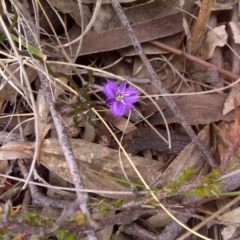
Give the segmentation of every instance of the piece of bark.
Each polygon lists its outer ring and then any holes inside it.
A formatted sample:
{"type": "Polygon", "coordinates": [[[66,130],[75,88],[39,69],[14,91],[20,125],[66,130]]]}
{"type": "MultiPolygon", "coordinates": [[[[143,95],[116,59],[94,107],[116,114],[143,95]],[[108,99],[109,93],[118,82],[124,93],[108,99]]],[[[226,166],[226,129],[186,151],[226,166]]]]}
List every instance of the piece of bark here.
{"type": "MultiPolygon", "coordinates": [[[[173,99],[180,110],[185,117],[187,121],[190,125],[207,124],[213,123],[221,120],[229,122],[235,120],[235,115],[233,111],[223,116],[223,109],[224,103],[228,95],[226,94],[205,94],[201,95],[179,96],[174,97],[173,95],[173,99]]],[[[167,105],[164,99],[159,99],[161,100],[156,101],[158,105],[161,109],[168,123],[175,123],[180,121],[174,116],[171,110],[167,105]]],[[[163,124],[164,122],[160,114],[157,113],[152,116],[148,118],[149,122],[154,125],[163,124]]],[[[145,117],[157,111],[155,106],[151,104],[142,112],[145,117]]]]}
{"type": "Polygon", "coordinates": [[[193,55],[197,55],[201,47],[205,34],[205,32],[208,20],[211,13],[212,8],[214,1],[212,0],[203,0],[201,6],[198,18],[197,17],[197,21],[192,31],[191,47],[191,51],[193,55]]]}
{"type": "MultiPolygon", "coordinates": [[[[189,136],[185,135],[178,134],[174,132],[170,132],[171,138],[171,149],[169,148],[167,143],[162,140],[150,127],[144,127],[133,131],[125,135],[123,139],[122,143],[126,151],[133,154],[137,154],[139,152],[147,149],[151,149],[156,151],[158,152],[162,152],[170,154],[177,154],[182,151],[185,146],[190,142],[190,140],[189,136]]],[[[166,139],[167,139],[167,133],[165,130],[161,129],[157,129],[158,132],[166,139]]]]}

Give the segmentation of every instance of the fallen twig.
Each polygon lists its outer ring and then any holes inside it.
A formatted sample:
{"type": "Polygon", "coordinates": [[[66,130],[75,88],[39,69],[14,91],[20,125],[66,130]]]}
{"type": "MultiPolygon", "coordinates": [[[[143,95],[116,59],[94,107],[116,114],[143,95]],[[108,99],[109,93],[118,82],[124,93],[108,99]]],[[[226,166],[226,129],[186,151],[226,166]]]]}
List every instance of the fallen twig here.
{"type": "MultiPolygon", "coordinates": [[[[53,207],[58,208],[64,208],[68,206],[72,203],[71,201],[58,199],[54,199],[47,197],[41,193],[35,185],[31,184],[29,184],[29,189],[34,203],[39,204],[43,206],[53,207]]],[[[27,169],[22,161],[19,161],[19,168],[21,172],[25,179],[28,175],[28,173],[27,169]]],[[[30,179],[32,182],[32,177],[30,179]]]]}
{"type": "MultiPolygon", "coordinates": [[[[84,188],[84,186],[81,178],[79,172],[75,157],[74,156],[70,142],[66,132],[66,130],[60,117],[58,113],[55,109],[50,88],[49,80],[47,78],[44,74],[40,72],[39,74],[46,100],[47,100],[52,117],[55,124],[56,129],[58,136],[59,141],[62,147],[63,152],[68,165],[69,171],[72,177],[74,184],[76,188],[80,189],[84,188]]],[[[86,201],[80,203],[80,208],[84,214],[86,214],[88,218],[90,218],[90,214],[89,209],[86,201]]],[[[91,240],[96,240],[98,239],[96,233],[92,230],[87,232],[88,238],[91,240]]],[[[80,192],[76,192],[78,198],[81,199],[87,199],[86,196],[87,193],[80,192]]],[[[41,64],[40,68],[42,69],[43,67],[41,64]]]]}

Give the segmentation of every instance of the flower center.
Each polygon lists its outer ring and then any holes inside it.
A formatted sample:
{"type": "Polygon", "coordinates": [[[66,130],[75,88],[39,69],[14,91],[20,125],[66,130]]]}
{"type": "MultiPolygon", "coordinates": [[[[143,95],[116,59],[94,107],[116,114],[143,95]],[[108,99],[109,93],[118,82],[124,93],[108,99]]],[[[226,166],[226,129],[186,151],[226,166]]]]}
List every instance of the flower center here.
{"type": "Polygon", "coordinates": [[[116,101],[122,101],[124,98],[129,96],[129,94],[124,94],[126,93],[122,92],[120,90],[116,92],[116,101]]]}

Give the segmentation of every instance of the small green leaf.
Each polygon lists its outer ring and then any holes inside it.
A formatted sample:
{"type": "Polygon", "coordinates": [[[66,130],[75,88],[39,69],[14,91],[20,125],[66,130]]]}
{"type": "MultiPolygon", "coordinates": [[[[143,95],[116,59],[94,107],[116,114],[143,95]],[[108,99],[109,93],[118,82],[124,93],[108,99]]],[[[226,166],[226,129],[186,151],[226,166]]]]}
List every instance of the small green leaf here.
{"type": "Polygon", "coordinates": [[[107,206],[102,206],[100,209],[101,212],[106,213],[110,210],[109,209],[107,206]]]}
{"type": "Polygon", "coordinates": [[[114,204],[114,208],[117,208],[121,206],[122,202],[122,200],[121,199],[117,199],[114,204]]]}
{"type": "Polygon", "coordinates": [[[20,39],[22,40],[20,42],[19,40],[15,35],[11,34],[10,34],[13,40],[19,43],[27,49],[33,54],[37,56],[43,60],[46,60],[47,58],[48,57],[44,54],[38,49],[32,45],[28,43],[27,44],[24,40],[20,39]]]}
{"type": "Polygon", "coordinates": [[[64,239],[69,240],[76,240],[77,239],[75,234],[70,234],[64,239]]]}
{"type": "Polygon", "coordinates": [[[64,229],[59,229],[57,233],[57,237],[60,239],[64,239],[66,236],[68,232],[68,230],[64,229]]]}

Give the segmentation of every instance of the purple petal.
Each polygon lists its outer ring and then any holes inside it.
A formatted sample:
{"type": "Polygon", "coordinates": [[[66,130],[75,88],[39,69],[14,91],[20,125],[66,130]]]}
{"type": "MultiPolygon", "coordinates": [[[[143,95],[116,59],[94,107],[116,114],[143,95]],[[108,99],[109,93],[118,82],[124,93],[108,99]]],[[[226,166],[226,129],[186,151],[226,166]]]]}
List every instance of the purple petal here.
{"type": "Polygon", "coordinates": [[[139,100],[139,96],[128,96],[130,97],[125,97],[123,100],[124,104],[131,104],[135,103],[139,100]]]}
{"type": "Polygon", "coordinates": [[[126,94],[130,95],[124,98],[124,103],[127,104],[129,103],[130,104],[137,102],[139,99],[139,93],[137,89],[133,88],[127,88],[124,93],[125,94],[126,94]]]}
{"type": "Polygon", "coordinates": [[[116,101],[116,99],[114,98],[107,98],[105,101],[106,104],[114,104],[112,103],[116,101]]]}
{"type": "Polygon", "coordinates": [[[135,95],[139,96],[139,93],[137,89],[132,87],[127,87],[129,88],[125,88],[127,89],[123,92],[130,95],[135,95]]]}
{"type": "Polygon", "coordinates": [[[119,89],[121,92],[125,92],[126,87],[127,83],[126,81],[122,81],[120,85],[119,84],[119,89]]]}
{"type": "Polygon", "coordinates": [[[116,92],[118,91],[118,87],[116,83],[112,81],[108,81],[103,87],[103,90],[107,97],[110,98],[115,98],[116,96],[116,92]]]}
{"type": "Polygon", "coordinates": [[[125,106],[122,102],[116,101],[111,105],[111,113],[112,111],[113,115],[118,116],[123,116],[125,114],[126,108],[125,106]]]}

